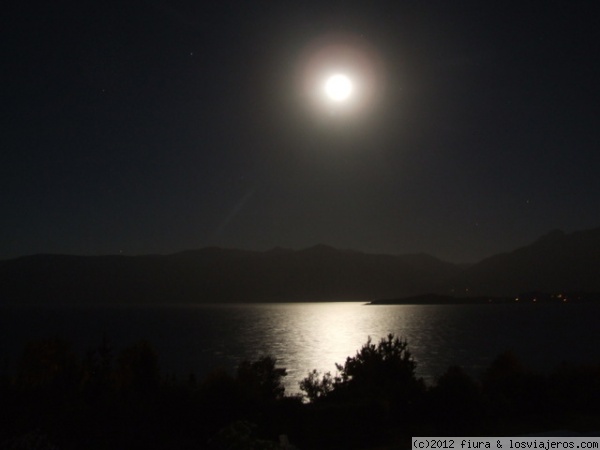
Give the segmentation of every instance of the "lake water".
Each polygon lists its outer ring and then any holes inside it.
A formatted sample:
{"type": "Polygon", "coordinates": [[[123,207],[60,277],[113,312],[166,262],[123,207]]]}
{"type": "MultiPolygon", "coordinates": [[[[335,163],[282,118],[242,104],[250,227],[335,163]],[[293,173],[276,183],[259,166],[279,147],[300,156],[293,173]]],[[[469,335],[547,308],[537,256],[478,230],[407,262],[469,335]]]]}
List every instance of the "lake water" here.
{"type": "Polygon", "coordinates": [[[287,368],[286,393],[298,392],[298,383],[312,369],[335,372],[335,362],[343,363],[347,356],[354,355],[370,335],[375,341],[391,332],[406,339],[418,365],[418,374],[431,382],[451,364],[460,364],[475,376],[501,351],[512,350],[534,369],[548,369],[565,360],[576,362],[600,362],[600,334],[598,330],[599,304],[512,305],[388,305],[368,306],[363,303],[285,303],[277,304],[116,307],[0,307],[0,356],[8,357],[10,367],[14,367],[23,344],[28,340],[53,336],[69,339],[79,351],[98,345],[105,334],[117,351],[141,339],[149,340],[158,352],[163,373],[185,377],[192,371],[201,377],[210,369],[221,367],[231,371],[243,359],[253,359],[266,354],[276,357],[280,366],[287,368]]]}

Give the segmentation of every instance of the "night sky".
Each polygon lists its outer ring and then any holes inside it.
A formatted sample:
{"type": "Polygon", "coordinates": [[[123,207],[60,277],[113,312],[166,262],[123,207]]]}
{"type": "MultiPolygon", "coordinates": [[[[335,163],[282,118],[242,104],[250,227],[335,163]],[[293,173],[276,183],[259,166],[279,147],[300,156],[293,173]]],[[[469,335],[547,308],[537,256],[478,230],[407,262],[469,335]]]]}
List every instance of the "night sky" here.
{"type": "Polygon", "coordinates": [[[0,260],[34,253],[109,254],[169,253],[212,245],[258,250],[280,247],[299,249],[319,243],[365,251],[397,254],[425,252],[453,262],[473,261],[526,244],[556,227],[568,232],[600,226],[600,16],[593,1],[486,2],[478,1],[261,2],[251,1],[15,1],[1,7],[0,260]],[[324,98],[319,76],[329,70],[345,71],[357,81],[357,97],[348,103],[335,105],[324,98]]]}

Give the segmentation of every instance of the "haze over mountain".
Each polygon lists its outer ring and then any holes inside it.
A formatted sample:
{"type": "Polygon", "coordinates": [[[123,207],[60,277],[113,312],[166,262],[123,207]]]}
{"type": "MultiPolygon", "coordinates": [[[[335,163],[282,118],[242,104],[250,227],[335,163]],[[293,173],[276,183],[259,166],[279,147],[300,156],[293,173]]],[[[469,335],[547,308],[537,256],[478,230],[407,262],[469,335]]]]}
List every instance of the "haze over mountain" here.
{"type": "Polygon", "coordinates": [[[37,255],[0,261],[0,302],[5,303],[157,303],[208,302],[370,300],[381,298],[412,296],[431,292],[461,296],[488,295],[512,295],[529,290],[558,291],[580,290],[600,292],[600,228],[568,234],[556,230],[527,246],[508,253],[496,255],[470,266],[449,263],[425,254],[399,255],[368,254],[349,250],[338,250],[323,244],[297,251],[278,248],[264,252],[217,248],[213,247],[167,255],[125,256],[93,256],[37,255]]]}

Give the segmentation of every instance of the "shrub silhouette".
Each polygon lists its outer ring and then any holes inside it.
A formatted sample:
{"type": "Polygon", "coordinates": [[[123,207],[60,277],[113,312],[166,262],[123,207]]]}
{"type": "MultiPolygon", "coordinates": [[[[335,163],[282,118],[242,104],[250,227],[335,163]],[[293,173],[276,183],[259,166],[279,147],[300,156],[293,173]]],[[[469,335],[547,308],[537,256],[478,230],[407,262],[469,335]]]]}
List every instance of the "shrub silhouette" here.
{"type": "Polygon", "coordinates": [[[26,344],[19,363],[18,374],[18,380],[20,385],[26,388],[43,388],[62,389],[74,386],[77,376],[79,363],[76,354],[73,352],[69,343],[59,338],[51,338],[37,341],[33,341],[26,344]]]}
{"type": "Polygon", "coordinates": [[[427,419],[435,421],[435,426],[438,430],[442,430],[446,433],[463,433],[467,435],[475,432],[479,429],[484,411],[480,385],[474,380],[459,366],[451,366],[439,377],[435,386],[431,387],[428,393],[427,414],[427,419]]]}
{"type": "Polygon", "coordinates": [[[271,402],[283,397],[285,389],[282,383],[282,378],[287,375],[286,368],[276,368],[276,359],[269,356],[265,356],[253,362],[243,361],[238,367],[236,377],[237,381],[248,399],[253,401],[264,402],[271,402]]]}
{"type": "Polygon", "coordinates": [[[266,356],[254,361],[242,361],[234,374],[218,370],[197,382],[165,380],[161,377],[156,353],[149,343],[142,341],[122,351],[116,360],[106,340],[79,359],[67,342],[57,339],[46,339],[27,344],[15,372],[0,385],[1,407],[5,419],[0,430],[0,448],[12,448],[30,441],[45,450],[55,444],[59,448],[144,448],[148,450],[170,448],[204,448],[212,437],[211,448],[277,448],[277,436],[285,434],[301,448],[370,448],[401,443],[409,436],[428,435],[518,433],[563,427],[581,415],[597,418],[600,414],[600,365],[563,365],[546,376],[531,372],[511,353],[502,354],[488,367],[479,384],[458,367],[450,367],[428,390],[416,374],[416,363],[409,352],[407,343],[391,334],[377,343],[369,339],[355,354],[338,365],[336,375],[312,370],[299,385],[309,402],[302,402],[298,396],[286,396],[282,382],[287,370],[277,367],[275,358],[266,356]]]}
{"type": "Polygon", "coordinates": [[[552,408],[557,411],[576,411],[580,413],[600,415],[600,365],[588,365],[563,363],[552,372],[549,377],[549,385],[553,401],[552,408]]]}
{"type": "Polygon", "coordinates": [[[160,380],[160,374],[157,354],[153,347],[146,341],[141,341],[122,351],[118,359],[117,380],[118,384],[122,389],[142,392],[154,390],[158,385],[160,380]]]}
{"type": "Polygon", "coordinates": [[[239,386],[235,379],[227,372],[219,369],[211,372],[200,382],[197,391],[198,406],[200,411],[209,411],[211,412],[202,420],[200,426],[206,427],[207,437],[213,433],[215,429],[221,428],[238,419],[243,415],[241,394],[239,386]]]}
{"type": "Polygon", "coordinates": [[[113,371],[113,350],[109,343],[107,338],[103,337],[101,344],[97,348],[89,349],[86,353],[81,366],[80,382],[81,388],[88,401],[93,402],[107,400],[107,396],[113,387],[114,380],[113,371]]]}
{"type": "Polygon", "coordinates": [[[0,444],[0,448],[4,450],[58,450],[58,447],[49,441],[48,437],[38,429],[35,429],[28,432],[8,440],[0,444]]]}
{"type": "Polygon", "coordinates": [[[333,390],[336,384],[342,380],[338,377],[333,377],[330,372],[327,372],[321,376],[320,372],[315,369],[310,372],[306,378],[299,382],[300,390],[304,392],[304,394],[309,401],[314,403],[320,399],[327,397],[333,390]]]}
{"type": "Polygon", "coordinates": [[[277,450],[281,448],[274,442],[257,438],[255,434],[256,425],[247,421],[237,421],[221,429],[209,442],[209,450],[277,450]]]}
{"type": "Polygon", "coordinates": [[[403,403],[408,402],[420,393],[424,392],[424,382],[415,375],[416,363],[408,349],[408,344],[390,333],[386,338],[382,338],[378,344],[374,344],[370,337],[354,357],[348,357],[343,365],[335,364],[339,374],[333,377],[327,372],[319,381],[317,372],[313,371],[299,385],[311,401],[320,398],[335,398],[381,400],[403,403]]]}
{"type": "Polygon", "coordinates": [[[417,411],[425,391],[425,384],[415,376],[416,363],[408,350],[408,343],[390,334],[376,344],[369,338],[353,357],[348,357],[343,365],[336,364],[338,372],[333,378],[329,372],[319,378],[319,372],[313,371],[300,383],[300,387],[310,401],[305,424],[314,439],[306,444],[312,447],[319,444],[347,448],[363,448],[375,444],[383,445],[400,424],[407,429],[411,422],[422,416],[417,411]]]}
{"type": "Polygon", "coordinates": [[[506,352],[501,354],[493,361],[488,369],[484,372],[482,380],[483,395],[488,407],[488,412],[493,416],[517,416],[545,411],[547,407],[549,396],[546,377],[529,371],[512,352],[506,352]]]}

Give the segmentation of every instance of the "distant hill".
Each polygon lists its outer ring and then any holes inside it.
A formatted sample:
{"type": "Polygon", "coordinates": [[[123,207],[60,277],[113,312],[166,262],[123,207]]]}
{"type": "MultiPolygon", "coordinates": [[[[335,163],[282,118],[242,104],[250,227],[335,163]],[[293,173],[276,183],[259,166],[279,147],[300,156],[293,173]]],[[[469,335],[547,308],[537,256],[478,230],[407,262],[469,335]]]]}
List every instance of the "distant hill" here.
{"type": "Polygon", "coordinates": [[[259,252],[211,247],[168,255],[124,256],[91,256],[37,255],[0,261],[0,303],[163,303],[317,301],[395,299],[408,297],[430,303],[436,298],[426,294],[456,297],[510,296],[529,291],[560,292],[600,292],[600,228],[568,234],[558,231],[551,232],[529,245],[510,252],[496,255],[470,266],[452,264],[425,254],[399,255],[371,254],[319,245],[299,251],[277,248],[269,251],[259,252]]]}
{"type": "Polygon", "coordinates": [[[441,283],[437,288],[454,295],[495,295],[499,296],[514,295],[521,292],[534,291],[552,292],[569,291],[600,292],[600,228],[566,234],[561,231],[553,231],[542,237],[530,245],[515,250],[509,253],[497,254],[467,268],[452,279],[450,283],[441,283]]]}
{"type": "Polygon", "coordinates": [[[303,250],[296,251],[277,248],[270,251],[262,252],[215,248],[207,248],[163,256],[91,256],[35,255],[0,262],[0,303],[153,303],[210,302],[370,300],[374,298],[417,294],[440,280],[446,280],[458,274],[460,267],[424,254],[395,256],[368,254],[319,245],[303,250]]]}

